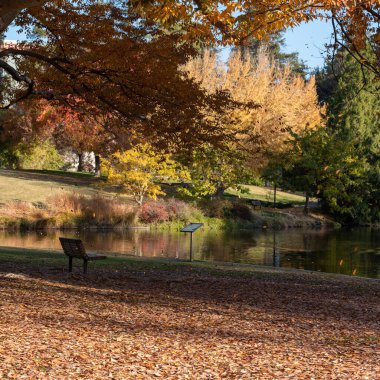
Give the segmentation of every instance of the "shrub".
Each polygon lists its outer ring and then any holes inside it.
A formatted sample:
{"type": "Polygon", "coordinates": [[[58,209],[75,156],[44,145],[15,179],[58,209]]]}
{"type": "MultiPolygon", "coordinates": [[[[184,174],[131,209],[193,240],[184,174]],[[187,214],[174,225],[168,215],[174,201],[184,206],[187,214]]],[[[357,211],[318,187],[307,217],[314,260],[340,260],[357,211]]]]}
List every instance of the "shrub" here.
{"type": "Polygon", "coordinates": [[[144,203],[140,209],[139,216],[139,220],[143,223],[147,224],[152,223],[158,223],[165,222],[169,220],[169,213],[166,206],[165,202],[161,200],[157,201],[151,201],[144,203]]]}
{"type": "Polygon", "coordinates": [[[183,201],[176,199],[172,198],[167,201],[167,210],[169,214],[169,218],[172,222],[174,220],[186,222],[190,221],[190,219],[199,216],[203,216],[200,210],[183,201]]]}
{"type": "Polygon", "coordinates": [[[169,221],[173,221],[190,222],[191,219],[198,220],[202,219],[204,216],[200,210],[193,206],[183,201],[173,198],[168,200],[161,199],[156,201],[149,201],[143,204],[140,210],[139,216],[139,220],[143,223],[147,224],[152,223],[161,223],[169,221]]]}
{"type": "Polygon", "coordinates": [[[64,162],[53,143],[47,140],[47,141],[39,143],[34,146],[30,149],[28,153],[20,153],[19,162],[20,167],[24,169],[52,170],[59,169],[64,163],[64,162]]]}
{"type": "Polygon", "coordinates": [[[56,214],[66,215],[66,219],[79,221],[91,224],[120,224],[122,225],[134,223],[136,215],[136,208],[133,206],[117,199],[108,198],[98,195],[91,197],[87,197],[82,195],[72,194],[60,194],[48,198],[47,201],[48,207],[56,214]]]}
{"type": "Polygon", "coordinates": [[[15,151],[10,142],[2,141],[0,141],[0,168],[3,168],[14,169],[18,167],[18,157],[15,151]]]}
{"type": "Polygon", "coordinates": [[[36,228],[41,228],[43,223],[46,227],[49,223],[50,219],[50,215],[48,211],[44,209],[37,207],[31,203],[19,201],[12,201],[8,202],[0,208],[0,213],[1,225],[4,227],[25,229],[36,228]]]}
{"type": "Polygon", "coordinates": [[[249,206],[243,203],[234,203],[230,210],[231,216],[235,218],[237,218],[245,220],[251,220],[251,211],[249,206]]]}
{"type": "Polygon", "coordinates": [[[31,203],[19,201],[10,201],[6,203],[2,209],[2,211],[8,214],[9,215],[15,215],[13,216],[29,214],[33,212],[35,208],[34,207],[31,203]]]}
{"type": "Polygon", "coordinates": [[[217,198],[217,199],[208,200],[204,200],[201,204],[202,208],[207,216],[209,217],[216,218],[222,218],[230,216],[230,210],[232,206],[232,202],[228,200],[221,199],[217,198]]]}

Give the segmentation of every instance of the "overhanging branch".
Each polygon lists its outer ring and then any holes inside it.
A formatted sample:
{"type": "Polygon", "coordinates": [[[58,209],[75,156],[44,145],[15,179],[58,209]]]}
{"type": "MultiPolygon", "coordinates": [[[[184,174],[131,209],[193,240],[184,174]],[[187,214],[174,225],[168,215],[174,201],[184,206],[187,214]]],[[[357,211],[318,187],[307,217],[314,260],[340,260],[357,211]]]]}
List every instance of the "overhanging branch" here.
{"type": "Polygon", "coordinates": [[[0,0],[0,33],[4,32],[6,28],[10,25],[17,15],[21,9],[34,7],[38,6],[42,6],[42,4],[47,0],[0,0]]]}

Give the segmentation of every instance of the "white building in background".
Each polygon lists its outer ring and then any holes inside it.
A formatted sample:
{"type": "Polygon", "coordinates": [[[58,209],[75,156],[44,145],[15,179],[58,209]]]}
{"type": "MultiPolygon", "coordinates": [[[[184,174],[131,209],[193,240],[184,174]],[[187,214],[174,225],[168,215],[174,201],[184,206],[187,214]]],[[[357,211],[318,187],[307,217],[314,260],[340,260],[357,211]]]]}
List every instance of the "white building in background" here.
{"type": "Polygon", "coordinates": [[[13,48],[17,48],[18,44],[18,41],[16,40],[1,40],[0,43],[0,48],[3,49],[13,48]]]}
{"type": "MultiPolygon", "coordinates": [[[[17,48],[20,46],[19,45],[18,41],[14,40],[4,40],[0,39],[0,51],[1,51],[12,48],[17,48]]],[[[8,57],[2,60],[6,61],[5,62],[13,67],[15,67],[15,63],[13,59],[8,57]]],[[[5,74],[4,70],[0,68],[0,81],[1,83],[2,79],[5,75],[5,74]]],[[[5,102],[4,103],[8,100],[6,96],[2,95],[2,96],[1,102],[5,102]]],[[[19,84],[16,81],[13,81],[12,84],[16,89],[19,84]]]]}

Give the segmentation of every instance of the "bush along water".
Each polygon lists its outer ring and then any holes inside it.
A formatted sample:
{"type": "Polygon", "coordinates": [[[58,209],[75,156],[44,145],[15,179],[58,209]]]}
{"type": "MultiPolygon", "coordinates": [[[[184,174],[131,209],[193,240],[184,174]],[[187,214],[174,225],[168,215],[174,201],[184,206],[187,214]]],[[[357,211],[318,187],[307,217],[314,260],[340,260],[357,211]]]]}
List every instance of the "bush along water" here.
{"type": "Polygon", "coordinates": [[[102,195],[97,195],[90,197],[71,193],[63,193],[48,198],[45,203],[33,203],[15,201],[7,203],[0,208],[0,228],[15,229],[78,228],[126,228],[134,226],[146,226],[161,229],[179,230],[185,225],[192,222],[202,222],[206,228],[219,229],[243,229],[300,227],[311,226],[313,222],[302,220],[289,213],[264,210],[255,210],[248,204],[242,200],[236,201],[220,199],[198,201],[198,204],[186,202],[175,198],[152,200],[147,201],[140,207],[128,200],[102,195]]]}

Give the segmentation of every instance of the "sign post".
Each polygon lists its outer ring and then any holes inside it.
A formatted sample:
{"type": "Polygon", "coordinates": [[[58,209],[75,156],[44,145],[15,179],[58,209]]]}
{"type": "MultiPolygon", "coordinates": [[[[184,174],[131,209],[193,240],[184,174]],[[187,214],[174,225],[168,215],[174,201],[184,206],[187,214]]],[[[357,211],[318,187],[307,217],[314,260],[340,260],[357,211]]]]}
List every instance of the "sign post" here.
{"type": "Polygon", "coordinates": [[[203,223],[190,223],[190,224],[186,226],[181,229],[181,232],[190,233],[190,262],[192,261],[193,257],[193,241],[192,236],[193,238],[193,233],[201,227],[203,226],[203,223]]]}

